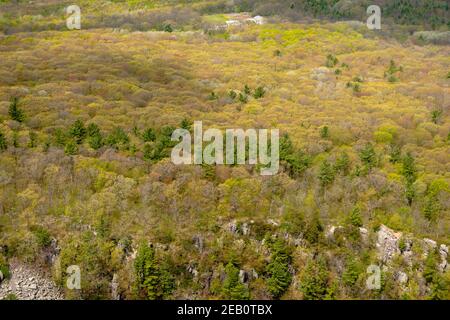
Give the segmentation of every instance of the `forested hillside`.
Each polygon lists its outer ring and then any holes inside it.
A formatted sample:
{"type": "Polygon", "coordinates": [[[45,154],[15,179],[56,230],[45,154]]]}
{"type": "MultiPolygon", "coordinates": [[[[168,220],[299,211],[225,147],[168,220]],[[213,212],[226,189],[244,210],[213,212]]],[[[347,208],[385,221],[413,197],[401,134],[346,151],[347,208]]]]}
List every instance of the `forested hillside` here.
{"type": "Polygon", "coordinates": [[[372,1],[383,8],[382,30],[369,30],[366,26],[366,1],[307,0],[289,1],[76,1],[82,10],[82,30],[67,30],[64,9],[71,1],[0,1],[0,270],[5,278],[0,287],[8,281],[10,265],[18,262],[47,271],[69,299],[450,299],[450,268],[447,264],[450,233],[450,41],[448,1],[372,1]],[[171,135],[175,128],[192,129],[193,121],[203,121],[204,128],[278,128],[280,132],[280,172],[273,176],[260,176],[255,165],[175,165],[170,161],[171,135]],[[242,13],[265,16],[267,23],[222,27],[226,21],[242,13]],[[81,267],[81,290],[69,290],[65,285],[68,265],[81,267]],[[370,264],[382,269],[380,289],[370,290],[366,285],[370,264]]]}

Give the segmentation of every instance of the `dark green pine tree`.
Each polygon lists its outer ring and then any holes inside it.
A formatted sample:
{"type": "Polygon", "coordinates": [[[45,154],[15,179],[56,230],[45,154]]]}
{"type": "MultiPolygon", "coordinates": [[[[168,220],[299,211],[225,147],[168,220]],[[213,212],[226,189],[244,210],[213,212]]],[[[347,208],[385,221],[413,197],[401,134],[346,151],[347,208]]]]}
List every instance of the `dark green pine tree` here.
{"type": "Polygon", "coordinates": [[[79,119],[75,121],[75,122],[72,126],[69,131],[70,136],[74,138],[77,144],[81,144],[85,138],[87,134],[87,131],[85,127],[83,122],[79,119]]]}
{"type": "Polygon", "coordinates": [[[320,130],[320,134],[321,138],[325,139],[328,138],[329,138],[329,127],[327,126],[323,126],[320,130]]]}
{"type": "Polygon", "coordinates": [[[268,289],[272,296],[276,299],[282,296],[286,291],[290,285],[292,281],[292,276],[289,270],[289,265],[291,261],[291,255],[283,240],[279,239],[275,239],[270,245],[272,253],[271,256],[271,260],[266,269],[269,276],[266,281],[268,289]]]}
{"type": "Polygon", "coordinates": [[[100,132],[89,137],[88,140],[89,146],[95,150],[97,150],[101,148],[104,144],[103,138],[100,132]]]}
{"type": "Polygon", "coordinates": [[[8,113],[12,120],[18,121],[19,122],[23,122],[25,118],[25,116],[22,110],[18,107],[19,100],[17,97],[13,97],[10,104],[8,113]]]}
{"type": "Polygon", "coordinates": [[[305,235],[306,240],[311,244],[317,244],[321,238],[323,230],[323,228],[318,212],[315,212],[308,223],[307,223],[305,235]]]}
{"type": "Polygon", "coordinates": [[[402,163],[402,174],[406,179],[407,183],[414,183],[417,178],[417,170],[415,165],[415,161],[411,153],[407,153],[405,157],[403,158],[402,163]]]}
{"type": "Polygon", "coordinates": [[[6,150],[8,146],[7,144],[7,140],[6,137],[2,131],[0,131],[0,152],[6,150]]]}
{"type": "Polygon", "coordinates": [[[414,182],[416,181],[417,177],[417,170],[415,165],[415,161],[413,157],[410,153],[406,153],[408,154],[402,159],[402,169],[401,174],[405,177],[406,181],[406,190],[405,194],[409,205],[411,205],[413,200],[414,200],[416,194],[414,186],[414,182]]]}
{"type": "Polygon", "coordinates": [[[181,128],[188,130],[191,130],[192,124],[193,124],[192,121],[186,118],[184,118],[181,122],[180,124],[181,128]]]}

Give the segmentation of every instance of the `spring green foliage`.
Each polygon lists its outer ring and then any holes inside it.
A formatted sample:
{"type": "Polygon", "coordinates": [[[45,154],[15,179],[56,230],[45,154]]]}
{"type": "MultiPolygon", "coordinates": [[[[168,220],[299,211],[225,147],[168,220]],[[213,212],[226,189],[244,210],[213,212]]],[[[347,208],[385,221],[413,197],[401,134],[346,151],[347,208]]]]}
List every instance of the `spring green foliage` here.
{"type": "Polygon", "coordinates": [[[351,257],[347,259],[347,261],[346,266],[343,274],[342,277],[344,284],[350,287],[353,287],[356,283],[359,277],[363,272],[363,269],[360,264],[355,258],[351,257]]]}
{"type": "Polygon", "coordinates": [[[409,183],[414,183],[417,178],[417,171],[414,158],[411,154],[412,153],[407,153],[405,157],[403,157],[402,164],[402,174],[405,178],[408,184],[409,183]]]}
{"type": "Polygon", "coordinates": [[[49,246],[51,242],[51,236],[49,232],[44,228],[39,226],[32,229],[34,235],[35,235],[38,245],[43,248],[49,246]]]}
{"type": "Polygon", "coordinates": [[[441,109],[436,109],[432,111],[431,114],[432,121],[434,124],[438,124],[438,122],[442,116],[443,112],[441,109]]]}
{"type": "Polygon", "coordinates": [[[320,168],[319,172],[318,177],[321,183],[322,187],[324,187],[332,183],[333,182],[335,173],[332,165],[326,160],[324,160],[321,165],[320,168]]]}
{"type": "Polygon", "coordinates": [[[142,136],[142,137],[145,142],[150,142],[155,141],[156,137],[156,136],[155,132],[153,128],[147,128],[144,132],[142,136]]]}
{"type": "Polygon", "coordinates": [[[403,71],[403,68],[400,66],[399,68],[393,60],[391,60],[388,68],[384,75],[390,83],[391,82],[395,82],[399,81],[398,77],[397,76],[398,73],[403,71]]]}
{"type": "Polygon", "coordinates": [[[350,168],[350,160],[348,154],[344,152],[336,160],[334,167],[334,171],[337,173],[341,173],[344,175],[348,175],[350,168]]]}
{"type": "Polygon", "coordinates": [[[396,163],[400,161],[401,159],[401,150],[399,146],[398,145],[392,144],[390,147],[390,155],[389,161],[392,163],[396,163]]]}
{"type": "Polygon", "coordinates": [[[323,235],[323,231],[324,229],[318,213],[319,212],[315,212],[309,220],[306,227],[305,235],[305,239],[311,244],[318,244],[321,239],[323,235]]]}
{"type": "Polygon", "coordinates": [[[413,157],[410,153],[408,153],[403,157],[402,162],[402,168],[401,172],[404,177],[406,181],[406,197],[409,204],[410,206],[416,195],[416,192],[414,186],[414,182],[416,181],[417,177],[417,170],[415,165],[415,161],[413,157]]]}
{"type": "Polygon", "coordinates": [[[104,144],[104,141],[102,136],[100,132],[98,133],[96,133],[88,137],[88,140],[89,146],[95,150],[97,150],[101,148],[104,144]]]}
{"type": "Polygon", "coordinates": [[[259,99],[263,97],[264,97],[265,93],[266,93],[263,87],[261,86],[260,86],[256,88],[253,94],[253,96],[255,99],[259,99]]]}
{"type": "Polygon", "coordinates": [[[329,138],[329,127],[327,126],[323,126],[320,130],[320,134],[321,138],[325,138],[323,139],[329,138]]]}
{"type": "Polygon", "coordinates": [[[338,61],[337,57],[332,54],[328,54],[326,58],[325,66],[329,68],[336,66],[339,61],[338,61]]]}
{"type": "Polygon", "coordinates": [[[8,146],[7,144],[7,140],[3,132],[1,130],[0,132],[0,152],[6,150],[8,146]]]}
{"type": "Polygon", "coordinates": [[[134,262],[134,270],[136,277],[135,288],[139,297],[154,300],[161,299],[168,296],[172,291],[174,287],[173,279],[164,268],[162,268],[155,255],[155,251],[152,245],[149,245],[142,242],[138,250],[136,258],[134,262]]]}
{"type": "Polygon", "coordinates": [[[367,169],[369,170],[376,166],[377,164],[377,154],[376,156],[375,150],[372,144],[371,143],[367,143],[361,150],[359,154],[359,156],[361,160],[367,169]]]}
{"type": "Polygon", "coordinates": [[[289,270],[289,265],[291,261],[291,253],[289,249],[286,245],[283,240],[279,239],[268,239],[269,244],[271,251],[271,259],[269,264],[267,265],[266,270],[268,277],[266,281],[268,289],[274,298],[278,298],[282,296],[289,286],[292,280],[292,276],[289,270]]]}
{"type": "Polygon", "coordinates": [[[15,97],[14,96],[11,100],[8,113],[11,119],[16,121],[19,122],[23,122],[25,118],[24,112],[20,109],[18,105],[19,103],[19,98],[15,97]]]}
{"type": "Polygon", "coordinates": [[[325,258],[320,256],[309,260],[304,271],[300,280],[300,289],[303,294],[304,300],[317,300],[326,299],[329,294],[328,283],[329,285],[329,272],[328,272],[325,258]]]}
{"type": "Polygon", "coordinates": [[[239,277],[239,269],[230,261],[225,268],[226,277],[223,284],[222,292],[225,299],[240,300],[244,300],[249,299],[249,295],[248,288],[244,284],[240,282],[239,277]]]}
{"type": "Polygon", "coordinates": [[[353,210],[350,213],[348,217],[348,223],[353,226],[358,227],[362,227],[363,225],[363,223],[361,213],[359,206],[355,206],[353,210]]]}
{"type": "Polygon", "coordinates": [[[190,119],[184,118],[183,119],[180,124],[180,127],[183,129],[187,130],[191,130],[193,123],[190,119]]]}
{"type": "Polygon", "coordinates": [[[35,148],[37,145],[37,135],[34,131],[30,131],[29,134],[29,138],[28,147],[31,148],[35,148]]]}
{"type": "Polygon", "coordinates": [[[78,153],[78,147],[76,141],[72,140],[69,140],[66,144],[64,148],[64,151],[66,155],[74,155],[78,153]]]}
{"type": "Polygon", "coordinates": [[[77,144],[81,144],[83,142],[87,135],[87,131],[84,125],[83,121],[82,121],[78,119],[75,122],[72,126],[69,131],[69,135],[75,140],[77,144]]]}
{"type": "Polygon", "coordinates": [[[64,272],[69,265],[79,265],[82,272],[82,290],[65,291],[69,299],[110,299],[113,275],[118,281],[118,292],[123,299],[219,299],[223,298],[342,299],[446,298],[448,274],[436,271],[427,283],[422,274],[425,262],[419,246],[413,245],[413,268],[404,262],[401,254],[392,259],[381,290],[365,290],[365,266],[380,263],[376,245],[378,228],[383,224],[410,239],[433,238],[439,245],[449,243],[449,115],[444,94],[448,86],[447,43],[420,41],[411,32],[427,30],[431,38],[441,39],[448,27],[446,1],[426,0],[383,1],[382,33],[341,20],[366,21],[367,1],[304,0],[292,1],[128,1],[81,0],[83,30],[67,31],[62,13],[65,5],[54,1],[0,2],[0,243],[5,265],[17,260],[36,265],[47,261],[49,236],[59,241],[61,267],[46,265],[62,288],[67,277],[64,272]],[[192,121],[202,120],[205,128],[280,129],[280,170],[275,176],[259,176],[259,165],[174,165],[169,158],[173,143],[170,138],[175,127],[192,131],[192,121]],[[221,30],[226,20],[244,17],[228,15],[237,11],[268,17],[263,25],[246,24],[221,30]],[[142,249],[138,258],[140,282],[136,283],[134,252],[142,238],[154,242],[154,249],[142,249]],[[396,284],[395,273],[402,269],[410,278],[405,285],[396,284]],[[243,284],[239,280],[239,269],[250,275],[243,284]],[[267,238],[278,239],[273,245],[260,243],[267,238]],[[320,23],[308,23],[310,17],[320,17],[320,23]],[[367,237],[361,237],[360,227],[367,229],[367,237]],[[401,21],[408,26],[393,25],[391,21],[401,21]],[[327,232],[335,225],[333,236],[327,232]]]}
{"type": "Polygon", "coordinates": [[[105,144],[109,146],[113,147],[117,149],[121,149],[125,150],[128,149],[129,145],[130,139],[127,133],[120,127],[116,127],[106,138],[105,144]]]}
{"type": "Polygon", "coordinates": [[[0,279],[0,284],[3,280],[11,278],[10,277],[10,273],[9,266],[7,263],[6,258],[5,260],[1,254],[0,257],[0,272],[2,273],[3,277],[4,278],[0,279]]]}

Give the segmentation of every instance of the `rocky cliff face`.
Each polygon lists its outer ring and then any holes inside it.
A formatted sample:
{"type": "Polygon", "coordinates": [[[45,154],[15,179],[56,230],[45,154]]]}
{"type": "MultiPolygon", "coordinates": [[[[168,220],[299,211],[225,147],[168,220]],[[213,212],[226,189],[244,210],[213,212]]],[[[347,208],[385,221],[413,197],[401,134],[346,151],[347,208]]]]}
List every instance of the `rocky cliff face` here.
{"type": "Polygon", "coordinates": [[[54,283],[50,276],[47,276],[45,273],[30,266],[25,265],[18,262],[12,262],[10,265],[10,271],[11,275],[10,279],[5,280],[0,283],[0,300],[5,298],[9,295],[14,295],[17,299],[24,300],[58,300],[65,299],[61,291],[54,283]]]}

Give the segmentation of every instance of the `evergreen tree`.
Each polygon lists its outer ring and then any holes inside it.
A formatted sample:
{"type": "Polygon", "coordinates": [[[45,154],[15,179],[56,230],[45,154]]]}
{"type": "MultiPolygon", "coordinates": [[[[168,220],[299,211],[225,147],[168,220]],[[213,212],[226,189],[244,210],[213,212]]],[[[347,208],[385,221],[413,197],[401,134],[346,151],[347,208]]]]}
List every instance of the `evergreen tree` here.
{"type": "Polygon", "coordinates": [[[245,95],[249,95],[251,94],[251,90],[249,86],[246,84],[244,87],[244,91],[245,95]]]}
{"type": "Polygon", "coordinates": [[[340,172],[345,175],[348,175],[350,167],[350,160],[348,154],[344,152],[341,155],[336,161],[336,162],[334,166],[334,171],[336,172],[340,172]]]}
{"type": "Polygon", "coordinates": [[[135,289],[138,296],[151,300],[161,299],[167,296],[174,288],[173,278],[161,265],[156,258],[155,251],[152,245],[143,243],[139,246],[134,265],[134,269],[136,278],[135,289]]]}
{"type": "Polygon", "coordinates": [[[437,221],[441,207],[440,206],[439,200],[435,194],[430,194],[426,196],[424,205],[423,210],[424,215],[427,220],[433,223],[437,221]]]}
{"type": "Polygon", "coordinates": [[[280,239],[277,239],[270,241],[271,255],[271,262],[268,264],[266,269],[269,277],[266,279],[268,289],[269,291],[275,299],[281,297],[291,284],[292,280],[292,276],[289,270],[289,265],[291,261],[291,253],[288,249],[284,241],[280,239]]]}
{"type": "Polygon", "coordinates": [[[308,242],[312,244],[317,244],[322,236],[323,228],[318,212],[315,212],[308,223],[306,228],[305,237],[308,242]]]}
{"type": "Polygon", "coordinates": [[[73,140],[69,140],[65,146],[64,151],[66,155],[74,155],[78,152],[78,148],[77,143],[73,140]]]}
{"type": "Polygon", "coordinates": [[[76,143],[79,144],[81,144],[85,138],[87,134],[87,131],[85,127],[83,122],[79,119],[75,121],[75,122],[72,126],[69,131],[69,135],[73,138],[74,138],[76,143]]]}
{"type": "Polygon", "coordinates": [[[361,160],[366,166],[369,169],[373,168],[376,164],[377,160],[376,154],[373,146],[371,143],[367,143],[361,151],[360,151],[359,155],[361,160]]]}
{"type": "Polygon", "coordinates": [[[328,138],[329,138],[329,127],[327,126],[323,126],[320,130],[320,134],[321,138],[325,139],[328,138]]]}
{"type": "Polygon", "coordinates": [[[89,146],[95,150],[97,150],[101,148],[104,144],[103,138],[100,132],[96,133],[95,133],[88,138],[88,140],[89,146]]]}
{"type": "Polygon", "coordinates": [[[261,86],[260,86],[256,88],[254,93],[253,96],[255,99],[259,99],[263,97],[265,95],[265,91],[263,87],[261,86]]]}
{"type": "Polygon", "coordinates": [[[351,257],[347,259],[346,267],[345,270],[342,275],[342,279],[345,284],[350,287],[353,287],[356,283],[360,275],[363,271],[360,265],[356,259],[351,257]]]}
{"type": "Polygon", "coordinates": [[[142,136],[144,142],[150,142],[155,141],[156,137],[155,130],[154,132],[153,128],[149,128],[145,130],[142,136]]]}
{"type": "Polygon", "coordinates": [[[61,128],[57,128],[55,131],[55,142],[57,146],[62,147],[66,145],[67,137],[65,133],[61,128]]]}
{"type": "Polygon", "coordinates": [[[0,152],[6,150],[8,146],[7,144],[7,140],[3,132],[1,130],[0,132],[0,152]]]}
{"type": "Polygon", "coordinates": [[[14,148],[18,148],[19,146],[19,133],[16,131],[14,131],[13,134],[13,144],[14,148]]]}
{"type": "Polygon", "coordinates": [[[294,150],[292,142],[288,134],[289,133],[284,133],[279,140],[279,156],[280,160],[286,160],[290,157],[291,157],[294,152],[294,150]]]}
{"type": "Polygon", "coordinates": [[[239,269],[230,261],[225,268],[226,276],[224,282],[222,291],[226,299],[240,300],[249,299],[249,293],[248,289],[245,285],[240,282],[239,277],[239,269]]]}
{"type": "Polygon", "coordinates": [[[443,111],[439,109],[438,109],[431,111],[432,122],[435,124],[437,124],[439,121],[443,113],[443,111]]]}
{"type": "Polygon", "coordinates": [[[30,131],[29,134],[29,140],[28,147],[31,148],[35,148],[37,144],[37,135],[34,131],[30,131]]]}
{"type": "Polygon", "coordinates": [[[392,163],[396,163],[400,161],[401,159],[401,151],[400,147],[394,144],[390,146],[390,157],[389,161],[392,163]]]}
{"type": "Polygon", "coordinates": [[[410,206],[415,197],[415,189],[413,184],[417,178],[417,171],[415,165],[415,161],[411,154],[407,152],[407,155],[403,158],[402,163],[402,175],[405,177],[406,181],[406,198],[408,202],[410,206]]]}
{"type": "Polygon", "coordinates": [[[354,208],[347,217],[346,221],[345,232],[350,240],[357,244],[361,237],[359,228],[363,225],[360,208],[356,205],[354,208]]]}
{"type": "Polygon", "coordinates": [[[327,160],[324,160],[321,165],[320,168],[318,177],[321,183],[321,186],[324,187],[332,183],[334,179],[334,171],[332,166],[331,166],[327,160]]]}
{"type": "Polygon", "coordinates": [[[97,124],[93,123],[90,123],[87,128],[87,134],[89,137],[93,137],[99,135],[101,133],[100,130],[100,129],[97,124]]]}
{"type": "Polygon", "coordinates": [[[240,102],[244,104],[248,102],[248,96],[245,94],[239,93],[239,102],[240,102]]]}
{"type": "Polygon", "coordinates": [[[8,113],[12,120],[14,120],[18,122],[23,122],[25,118],[23,111],[18,107],[19,100],[17,97],[13,97],[10,104],[8,113]]]}
{"type": "Polygon", "coordinates": [[[406,179],[407,183],[411,184],[414,183],[417,178],[417,170],[415,165],[415,161],[413,157],[410,153],[407,153],[405,157],[403,158],[402,163],[402,174],[406,179]]]}
{"type": "Polygon", "coordinates": [[[305,300],[322,300],[328,296],[328,282],[329,272],[328,272],[325,259],[321,257],[318,257],[317,260],[312,259],[308,262],[304,272],[300,280],[300,289],[302,292],[305,300]]]}
{"type": "Polygon", "coordinates": [[[348,223],[353,226],[358,227],[362,227],[363,223],[361,213],[359,206],[355,206],[353,210],[351,212],[348,217],[348,223]]]}
{"type": "Polygon", "coordinates": [[[180,126],[182,126],[180,127],[187,130],[191,130],[192,126],[192,121],[186,118],[184,118],[181,122],[180,126]]]}
{"type": "Polygon", "coordinates": [[[122,128],[118,127],[116,127],[107,137],[105,143],[105,144],[115,148],[118,149],[128,150],[129,146],[130,139],[128,135],[122,128]]]}

